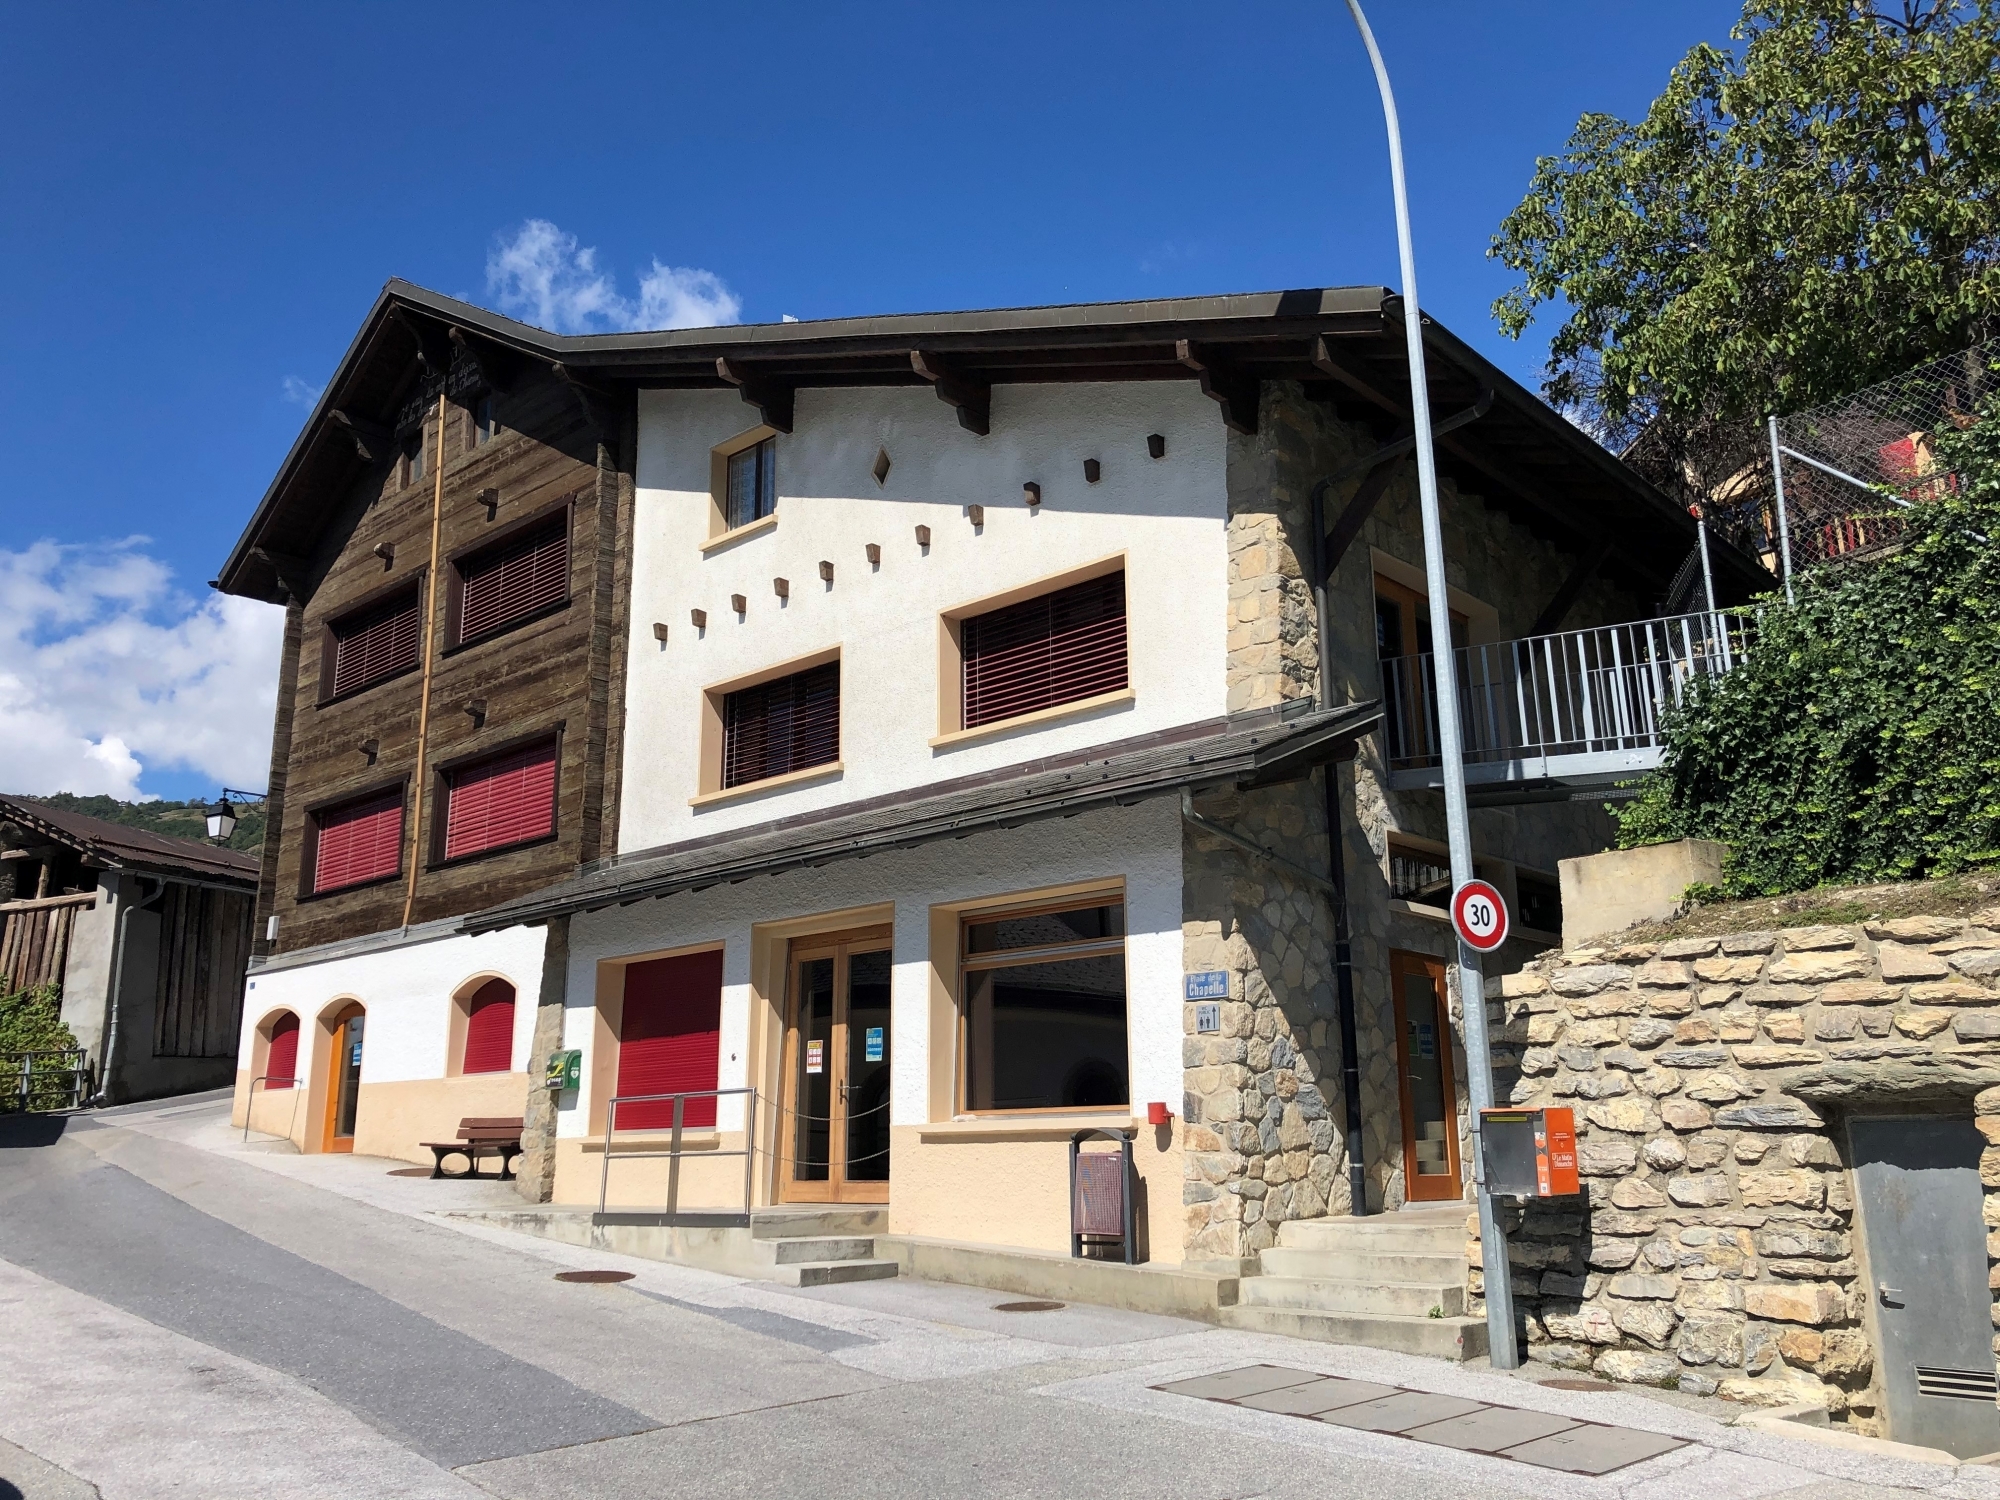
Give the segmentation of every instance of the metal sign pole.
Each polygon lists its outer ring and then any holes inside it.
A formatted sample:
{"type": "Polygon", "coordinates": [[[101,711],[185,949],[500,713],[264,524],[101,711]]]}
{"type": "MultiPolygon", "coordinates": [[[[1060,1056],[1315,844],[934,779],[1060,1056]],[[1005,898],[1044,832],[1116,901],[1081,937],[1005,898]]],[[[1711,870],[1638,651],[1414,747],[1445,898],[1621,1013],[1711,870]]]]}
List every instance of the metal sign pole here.
{"type": "Polygon", "coordinates": [[[1786,499],[1782,471],[1782,457],[1777,416],[1771,415],[1768,419],[1768,430],[1771,449],[1779,539],[1780,560],[1784,590],[1788,604],[1793,603],[1792,564],[1786,499]]]}
{"type": "MultiPolygon", "coordinates": [[[[1426,369],[1399,123],[1389,76],[1359,0],[1346,0],[1371,60],[1383,106],[1388,137],[1398,239],[1427,581],[1433,639],[1432,661],[1453,889],[1475,879],[1470,845],[1460,722],[1426,369]]],[[[1493,1085],[1480,954],[1460,939],[1457,962],[1468,1073],[1472,1157],[1480,1226],[1490,1357],[1494,1369],[1517,1369],[1519,1360],[1507,1250],[1488,1187],[1482,1158],[1481,1112],[1493,1105],[1493,1085]]]]}

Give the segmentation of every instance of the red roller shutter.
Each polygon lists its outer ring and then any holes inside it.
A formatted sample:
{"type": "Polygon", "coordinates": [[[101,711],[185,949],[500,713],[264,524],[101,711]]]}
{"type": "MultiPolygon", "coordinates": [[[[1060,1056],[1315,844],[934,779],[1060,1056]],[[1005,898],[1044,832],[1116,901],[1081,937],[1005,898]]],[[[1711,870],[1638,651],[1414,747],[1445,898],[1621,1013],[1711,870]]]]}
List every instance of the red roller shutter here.
{"type": "Polygon", "coordinates": [[[1124,575],[1121,571],[964,620],[961,629],[964,725],[967,729],[1126,688],[1128,677],[1124,575]]]}
{"type": "Polygon", "coordinates": [[[419,590],[413,589],[386,603],[332,624],[334,642],[331,696],[340,696],[419,665],[421,631],[419,590]]]}
{"type": "Polygon", "coordinates": [[[462,583],[458,637],[461,642],[476,639],[562,602],[568,594],[568,522],[565,516],[459,564],[462,583]]]}
{"type": "Polygon", "coordinates": [[[729,788],[837,761],[840,756],[840,689],[839,662],[832,663],[726,695],[724,702],[723,788],[729,788]]]}
{"type": "Polygon", "coordinates": [[[399,788],[316,814],[317,833],[313,883],[314,892],[329,891],[396,875],[400,869],[403,822],[403,791],[399,788]]]}
{"type": "MultiPolygon", "coordinates": [[[[620,1096],[687,1092],[717,1088],[722,952],[712,951],[626,966],[616,1090],[620,1096]]],[[[620,1130],[669,1128],[672,1123],[672,1100],[618,1106],[617,1125],[620,1130]]],[[[717,1116],[714,1098],[687,1100],[683,1116],[683,1127],[713,1129],[717,1116]]]]}
{"type": "Polygon", "coordinates": [[[297,1015],[287,1012],[272,1023],[264,1073],[268,1075],[267,1090],[291,1089],[296,1071],[298,1038],[300,1024],[297,1015]]]}
{"type": "Polygon", "coordinates": [[[474,1074],[510,1071],[512,1059],[516,991],[506,980],[492,979],[483,984],[469,1002],[462,1067],[462,1074],[474,1074]]]}
{"type": "Polygon", "coordinates": [[[445,858],[450,859],[543,838],[554,831],[557,758],[557,741],[551,739],[452,771],[446,781],[445,858]]]}

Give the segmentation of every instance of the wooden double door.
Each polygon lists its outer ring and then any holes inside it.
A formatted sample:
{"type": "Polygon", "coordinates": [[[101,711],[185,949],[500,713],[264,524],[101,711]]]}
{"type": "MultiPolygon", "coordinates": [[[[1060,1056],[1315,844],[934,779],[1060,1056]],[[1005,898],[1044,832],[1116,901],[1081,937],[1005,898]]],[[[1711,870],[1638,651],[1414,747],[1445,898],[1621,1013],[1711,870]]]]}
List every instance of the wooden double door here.
{"type": "Polygon", "coordinates": [[[890,929],[883,927],[793,941],[790,952],[784,1056],[784,1106],[778,1126],[782,1152],[779,1168],[779,1198],[788,1202],[887,1202],[890,1164],[890,929]]]}
{"type": "Polygon", "coordinates": [[[1456,1200],[1462,1198],[1458,1116],[1444,961],[1426,955],[1399,951],[1391,953],[1406,1200],[1413,1202],[1456,1200]]]}

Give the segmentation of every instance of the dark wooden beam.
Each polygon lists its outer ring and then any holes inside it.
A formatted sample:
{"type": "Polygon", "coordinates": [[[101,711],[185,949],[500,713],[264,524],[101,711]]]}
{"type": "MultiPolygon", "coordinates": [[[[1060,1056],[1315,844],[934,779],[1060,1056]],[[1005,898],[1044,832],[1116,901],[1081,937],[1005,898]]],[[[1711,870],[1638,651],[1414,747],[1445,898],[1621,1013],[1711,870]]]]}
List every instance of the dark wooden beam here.
{"type": "Polygon", "coordinates": [[[1612,553],[1614,545],[1609,539],[1602,541],[1587,553],[1562,583],[1528,632],[1529,636],[1540,636],[1555,632],[1591,579],[1612,553]]]}
{"type": "Polygon", "coordinates": [[[448,340],[471,361],[487,387],[503,392],[510,390],[520,371],[521,358],[512,351],[472,334],[457,326],[450,326],[447,331],[448,340]]]}
{"type": "Polygon", "coordinates": [[[790,434],[794,427],[796,385],[762,376],[750,367],[726,357],[718,357],[715,363],[717,375],[726,382],[737,387],[743,400],[759,409],[765,424],[782,433],[790,434]]]}
{"type": "Polygon", "coordinates": [[[311,569],[310,559],[264,547],[252,547],[251,554],[267,566],[282,589],[293,597],[302,600],[308,597],[310,592],[308,585],[311,569]]]}
{"type": "Polygon", "coordinates": [[[442,328],[426,319],[412,315],[402,308],[396,308],[393,315],[415,343],[417,357],[427,376],[442,377],[448,373],[451,359],[451,345],[442,328]]]}
{"type": "Polygon", "coordinates": [[[385,461],[394,453],[394,436],[390,429],[381,424],[340,409],[334,409],[328,413],[328,422],[336,429],[352,440],[357,455],[363,462],[371,464],[385,461]]]}
{"type": "Polygon", "coordinates": [[[605,444],[612,444],[618,435],[618,400],[612,393],[582,381],[561,361],[550,361],[551,369],[558,380],[568,388],[599,441],[605,444]]]}
{"type": "Polygon", "coordinates": [[[1333,346],[1325,336],[1314,338],[1311,355],[1312,365],[1339,385],[1376,408],[1398,416],[1406,416],[1409,409],[1407,399],[1398,399],[1381,390],[1375,382],[1361,375],[1336,354],[1333,346]]]}
{"type": "Polygon", "coordinates": [[[1328,580],[1360,532],[1381,497],[1400,471],[1407,457],[1406,451],[1400,450],[1378,462],[1368,470],[1340,514],[1328,529],[1322,552],[1325,572],[1328,580]]]}
{"type": "Polygon", "coordinates": [[[960,426],[980,436],[988,436],[990,429],[991,388],[989,383],[946,365],[934,354],[913,350],[909,356],[911,367],[917,375],[931,383],[938,397],[955,408],[960,426]]]}
{"type": "Polygon", "coordinates": [[[1197,373],[1202,391],[1221,406],[1225,424],[1232,430],[1248,435],[1257,432],[1260,383],[1214,355],[1204,346],[1185,339],[1176,341],[1176,359],[1180,365],[1197,373]]]}

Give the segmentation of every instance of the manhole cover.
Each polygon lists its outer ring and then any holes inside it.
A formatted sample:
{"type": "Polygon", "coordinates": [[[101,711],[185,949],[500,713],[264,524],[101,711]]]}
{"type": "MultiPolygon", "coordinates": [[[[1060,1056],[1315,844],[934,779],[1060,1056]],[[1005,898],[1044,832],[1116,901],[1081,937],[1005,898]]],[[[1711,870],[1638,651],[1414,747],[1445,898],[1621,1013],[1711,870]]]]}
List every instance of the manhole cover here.
{"type": "Polygon", "coordinates": [[[1058,1301],[1031,1301],[1008,1302],[995,1305],[993,1310],[1008,1313],[1028,1313],[1061,1310],[1066,1307],[1065,1303],[1058,1301]]]}
{"type": "Polygon", "coordinates": [[[417,1177],[430,1178],[433,1174],[431,1169],[422,1167],[408,1167],[390,1170],[387,1175],[398,1177],[417,1177]]]}
{"type": "Polygon", "coordinates": [[[1607,1391],[1614,1388],[1608,1383],[1603,1381],[1584,1379],[1551,1379],[1536,1382],[1544,1388],[1567,1391],[1607,1391]]]}
{"type": "Polygon", "coordinates": [[[555,1278],[558,1282],[595,1284],[618,1283],[634,1279],[634,1273],[611,1270],[580,1270],[556,1273],[555,1278]]]}

